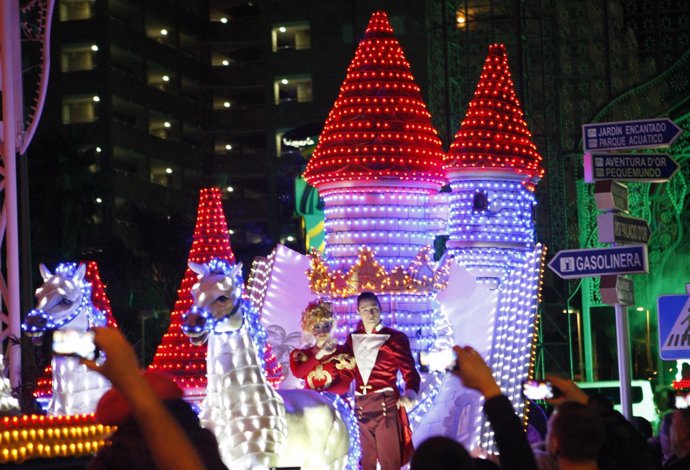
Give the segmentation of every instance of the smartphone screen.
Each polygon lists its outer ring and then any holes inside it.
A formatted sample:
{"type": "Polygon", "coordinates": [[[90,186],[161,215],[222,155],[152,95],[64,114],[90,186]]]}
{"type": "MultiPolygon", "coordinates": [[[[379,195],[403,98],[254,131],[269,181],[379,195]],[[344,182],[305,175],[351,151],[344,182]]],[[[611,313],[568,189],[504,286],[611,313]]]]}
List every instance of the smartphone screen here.
{"type": "Polygon", "coordinates": [[[453,349],[447,349],[449,350],[433,351],[421,351],[419,354],[419,361],[422,371],[450,371],[455,369],[457,365],[457,355],[453,349]]]}
{"type": "Polygon", "coordinates": [[[52,350],[54,355],[74,356],[92,360],[96,358],[97,354],[97,349],[94,340],[94,331],[82,331],[71,329],[65,329],[63,330],[54,330],[52,336],[52,350]]]}
{"type": "Polygon", "coordinates": [[[531,400],[545,400],[555,398],[557,395],[553,386],[549,381],[529,380],[525,380],[522,384],[522,394],[524,398],[531,400]]]}
{"type": "Polygon", "coordinates": [[[683,409],[688,408],[688,407],[690,403],[690,392],[685,391],[687,392],[676,392],[675,401],[675,405],[676,409],[683,409]]]}

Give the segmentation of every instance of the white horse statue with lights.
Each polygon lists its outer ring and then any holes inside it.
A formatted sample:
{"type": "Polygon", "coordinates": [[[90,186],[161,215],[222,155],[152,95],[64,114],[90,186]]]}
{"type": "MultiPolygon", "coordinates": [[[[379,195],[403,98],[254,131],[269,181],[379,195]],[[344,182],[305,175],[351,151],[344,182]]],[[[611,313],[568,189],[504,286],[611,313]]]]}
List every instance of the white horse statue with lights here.
{"type": "MultiPolygon", "coordinates": [[[[45,283],[34,292],[38,302],[35,309],[28,313],[21,328],[37,345],[42,342],[44,334],[50,330],[67,329],[85,331],[95,326],[106,326],[107,321],[105,313],[94,306],[91,297],[91,284],[85,280],[86,264],[68,263],[60,263],[53,274],[44,264],[40,264],[40,273],[45,283]]],[[[55,356],[51,359],[53,392],[46,411],[52,415],[62,415],[85,414],[94,412],[99,399],[110,387],[110,383],[100,374],[90,370],[79,362],[78,358],[66,356],[55,356]]]]}
{"type": "Polygon", "coordinates": [[[259,322],[259,314],[243,296],[243,283],[240,264],[232,266],[226,261],[215,259],[203,265],[190,262],[189,266],[198,276],[198,282],[192,287],[193,307],[184,315],[182,329],[196,345],[208,340],[207,365],[207,395],[201,406],[200,422],[215,433],[225,465],[233,469],[250,469],[276,467],[297,467],[315,470],[357,468],[359,456],[357,428],[351,411],[340,397],[306,390],[276,390],[268,383],[262,365],[266,334],[259,322]]]}

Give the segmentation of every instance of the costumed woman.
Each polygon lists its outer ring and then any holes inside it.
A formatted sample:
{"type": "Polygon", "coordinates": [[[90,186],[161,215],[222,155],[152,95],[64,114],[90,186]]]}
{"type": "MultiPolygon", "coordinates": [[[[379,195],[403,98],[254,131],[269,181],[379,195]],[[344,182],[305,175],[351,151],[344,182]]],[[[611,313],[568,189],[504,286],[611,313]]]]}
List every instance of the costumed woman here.
{"type": "Polygon", "coordinates": [[[341,395],[347,393],[354,378],[355,360],[344,345],[338,344],[331,334],[335,325],[335,318],[331,302],[317,300],[309,303],[301,315],[301,326],[304,333],[313,336],[315,342],[312,346],[293,350],[290,356],[290,367],[294,376],[305,381],[305,388],[317,391],[326,391],[341,395]]]}

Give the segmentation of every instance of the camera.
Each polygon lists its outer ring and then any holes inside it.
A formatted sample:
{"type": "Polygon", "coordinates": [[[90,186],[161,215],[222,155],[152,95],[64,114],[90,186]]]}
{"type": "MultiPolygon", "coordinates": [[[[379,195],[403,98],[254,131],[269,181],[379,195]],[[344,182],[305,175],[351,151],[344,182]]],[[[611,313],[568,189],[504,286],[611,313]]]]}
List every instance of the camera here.
{"type": "Polygon", "coordinates": [[[689,407],[690,403],[690,391],[686,390],[680,390],[676,391],[675,396],[675,409],[684,409],[689,407]]]}
{"type": "Polygon", "coordinates": [[[546,400],[556,398],[561,395],[561,391],[549,381],[543,380],[526,380],[522,382],[522,394],[524,398],[531,400],[546,400]]]}
{"type": "Polygon", "coordinates": [[[53,355],[62,356],[69,356],[82,358],[91,360],[95,360],[98,356],[98,349],[94,342],[94,331],[82,331],[74,329],[62,329],[60,330],[53,330],[50,336],[52,337],[50,342],[53,355]]]}
{"type": "Polygon", "coordinates": [[[424,372],[452,371],[457,369],[457,353],[452,349],[446,349],[448,350],[432,351],[421,351],[419,354],[420,371],[424,372]]]}

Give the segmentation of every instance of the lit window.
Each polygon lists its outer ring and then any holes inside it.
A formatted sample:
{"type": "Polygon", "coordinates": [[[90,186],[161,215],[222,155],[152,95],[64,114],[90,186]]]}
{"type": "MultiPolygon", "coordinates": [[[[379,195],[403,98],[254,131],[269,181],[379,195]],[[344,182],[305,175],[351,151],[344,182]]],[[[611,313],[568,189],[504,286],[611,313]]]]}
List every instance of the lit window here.
{"type": "Polygon", "coordinates": [[[176,140],[179,136],[179,123],[170,120],[157,113],[152,113],[149,118],[149,134],[150,134],[163,139],[176,140]]]}
{"type": "Polygon", "coordinates": [[[95,52],[93,49],[94,45],[66,45],[62,47],[60,56],[61,60],[61,71],[64,72],[87,71],[95,68],[95,52]]]}
{"type": "Polygon", "coordinates": [[[214,145],[214,153],[219,156],[226,155],[231,155],[233,150],[237,151],[236,145],[231,142],[229,138],[225,137],[220,137],[215,140],[214,145]]]}
{"type": "Polygon", "coordinates": [[[63,98],[62,109],[62,120],[63,124],[91,123],[97,120],[96,108],[98,104],[94,100],[94,95],[89,95],[85,96],[67,96],[63,98]]]}
{"type": "Polygon", "coordinates": [[[272,30],[272,44],[274,53],[281,50],[301,50],[311,48],[310,28],[308,23],[301,23],[299,24],[288,24],[275,26],[272,30]]]}
{"type": "Polygon", "coordinates": [[[176,93],[176,88],[175,84],[177,77],[174,73],[163,67],[154,63],[149,63],[147,66],[147,84],[164,92],[176,93]]]}
{"type": "Polygon", "coordinates": [[[59,7],[59,15],[60,21],[66,21],[83,20],[91,18],[93,15],[93,10],[94,0],[60,0],[59,7]]]}
{"type": "Polygon", "coordinates": [[[212,105],[214,110],[221,110],[225,109],[225,110],[233,108],[233,100],[226,96],[219,96],[217,95],[213,97],[212,105]]]}
{"type": "Polygon", "coordinates": [[[150,166],[150,182],[156,184],[164,186],[174,186],[175,181],[175,176],[178,172],[176,168],[173,168],[161,161],[153,159],[152,158],[150,166]]]}
{"type": "Polygon", "coordinates": [[[235,61],[232,57],[214,51],[211,54],[211,65],[217,67],[221,66],[225,67],[229,66],[234,65],[235,61]]]}
{"type": "Polygon", "coordinates": [[[275,104],[279,104],[289,102],[299,102],[299,103],[312,101],[312,81],[311,76],[308,75],[304,76],[285,77],[279,78],[274,81],[274,92],[275,104]]]}

